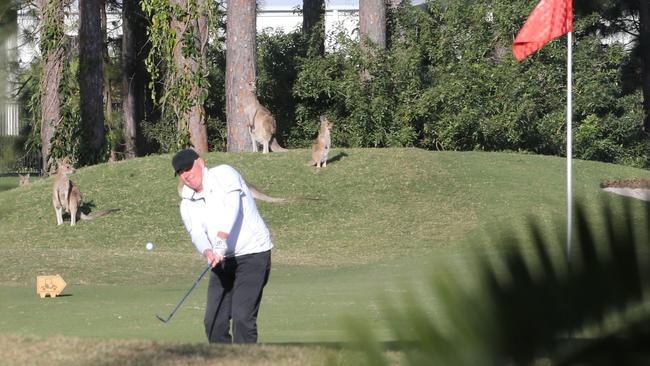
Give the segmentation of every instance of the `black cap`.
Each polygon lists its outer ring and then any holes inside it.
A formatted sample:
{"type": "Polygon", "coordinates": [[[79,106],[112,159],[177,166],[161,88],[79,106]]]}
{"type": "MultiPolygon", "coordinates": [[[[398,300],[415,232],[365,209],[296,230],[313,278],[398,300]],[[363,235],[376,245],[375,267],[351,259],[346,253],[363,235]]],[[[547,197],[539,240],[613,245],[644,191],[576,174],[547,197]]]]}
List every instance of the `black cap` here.
{"type": "Polygon", "coordinates": [[[172,165],[176,175],[177,175],[182,171],[191,168],[195,160],[199,158],[199,156],[194,150],[190,149],[185,149],[177,152],[172,159],[172,165]]]}

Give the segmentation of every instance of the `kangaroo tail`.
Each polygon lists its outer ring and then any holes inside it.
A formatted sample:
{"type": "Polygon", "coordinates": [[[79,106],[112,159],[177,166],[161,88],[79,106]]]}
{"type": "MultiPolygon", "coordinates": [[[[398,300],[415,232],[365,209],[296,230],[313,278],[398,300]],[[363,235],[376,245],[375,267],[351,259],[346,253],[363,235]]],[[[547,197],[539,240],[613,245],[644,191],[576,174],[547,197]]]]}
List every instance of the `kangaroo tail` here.
{"type": "Polygon", "coordinates": [[[302,202],[307,202],[320,201],[324,201],[323,199],[315,197],[301,197],[303,196],[299,197],[293,198],[293,201],[302,202]]]}
{"type": "Polygon", "coordinates": [[[106,209],[108,210],[104,210],[90,213],[86,215],[87,214],[81,213],[79,217],[83,220],[91,220],[100,217],[105,216],[109,214],[121,210],[119,209],[106,209]]]}
{"type": "Polygon", "coordinates": [[[247,184],[254,198],[255,199],[271,203],[279,203],[288,202],[289,200],[285,198],[272,197],[259,190],[254,186],[247,182],[247,184]]]}
{"type": "Polygon", "coordinates": [[[277,141],[277,139],[273,136],[271,141],[271,145],[270,147],[273,152],[284,152],[288,151],[288,149],[281,147],[277,141]]]}

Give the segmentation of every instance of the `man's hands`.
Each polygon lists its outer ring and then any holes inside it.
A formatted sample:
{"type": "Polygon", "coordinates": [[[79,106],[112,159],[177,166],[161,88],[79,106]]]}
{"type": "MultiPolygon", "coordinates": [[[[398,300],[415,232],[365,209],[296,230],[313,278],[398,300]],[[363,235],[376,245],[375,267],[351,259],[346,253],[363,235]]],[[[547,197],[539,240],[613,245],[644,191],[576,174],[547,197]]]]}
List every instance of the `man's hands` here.
{"type": "Polygon", "coordinates": [[[204,250],[203,254],[206,258],[208,262],[212,265],[212,269],[218,264],[225,259],[225,255],[227,247],[227,244],[225,240],[221,238],[217,238],[217,240],[214,244],[212,249],[208,249],[204,250]]]}
{"type": "Polygon", "coordinates": [[[207,262],[211,264],[213,269],[218,264],[225,258],[224,255],[221,255],[216,253],[212,250],[210,249],[206,249],[203,253],[207,260],[207,262]]]}

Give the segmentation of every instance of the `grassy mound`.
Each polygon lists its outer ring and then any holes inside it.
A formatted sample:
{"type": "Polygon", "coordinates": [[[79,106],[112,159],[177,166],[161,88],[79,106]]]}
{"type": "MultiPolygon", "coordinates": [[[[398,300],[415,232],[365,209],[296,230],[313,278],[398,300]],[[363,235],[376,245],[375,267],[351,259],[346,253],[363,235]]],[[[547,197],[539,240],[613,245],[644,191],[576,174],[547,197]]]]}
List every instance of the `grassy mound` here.
{"type": "MultiPolygon", "coordinates": [[[[471,283],[473,268],[466,261],[478,253],[500,250],[498,243],[489,240],[504,230],[524,231],[528,217],[535,216],[549,229],[545,235],[561,238],[563,234],[550,229],[566,215],[565,160],[555,157],[499,153],[465,152],[432,152],[416,149],[333,149],[328,167],[318,170],[307,166],[309,150],[295,150],[281,154],[206,154],[207,165],[230,164],[259,189],[273,196],[298,198],[295,202],[279,204],[257,202],[274,240],[273,269],[260,312],[260,342],[269,343],[339,342],[346,339],[339,322],[342,314],[377,319],[382,298],[399,296],[406,288],[415,287],[425,273],[463,272],[471,283]]],[[[14,351],[0,351],[1,358],[30,352],[29,339],[37,336],[40,343],[75,344],[64,339],[78,340],[91,348],[116,347],[126,341],[136,350],[156,342],[176,342],[172,348],[203,341],[202,322],[205,294],[205,281],[200,285],[168,325],[154,319],[154,313],[167,314],[199,273],[204,262],[189,241],[178,214],[178,198],[169,155],[159,155],[80,169],[72,177],[82,191],[87,210],[120,209],[116,213],[90,221],[57,226],[51,203],[51,179],[35,179],[31,185],[0,192],[0,225],[3,274],[0,279],[0,343],[10,344],[14,351]],[[69,284],[61,298],[42,300],[35,293],[34,285],[37,274],[61,274],[69,284]],[[152,252],[145,249],[147,241],[157,245],[152,252]]],[[[600,191],[599,184],[606,179],[649,178],[650,172],[603,163],[574,161],[574,194],[592,210],[598,209],[600,201],[626,199],[600,191]]],[[[558,239],[557,255],[563,250],[558,239]]],[[[631,202],[641,210],[642,202],[631,202]]]]}

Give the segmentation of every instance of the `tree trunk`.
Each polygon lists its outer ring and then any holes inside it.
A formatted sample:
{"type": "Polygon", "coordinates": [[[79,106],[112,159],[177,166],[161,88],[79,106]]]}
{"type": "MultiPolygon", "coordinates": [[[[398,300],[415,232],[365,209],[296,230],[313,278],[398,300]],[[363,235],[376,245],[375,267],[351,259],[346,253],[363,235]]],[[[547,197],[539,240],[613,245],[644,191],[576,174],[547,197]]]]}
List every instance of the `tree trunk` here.
{"type": "Polygon", "coordinates": [[[226,112],[228,133],[227,150],[233,152],[252,151],[252,144],[248,128],[248,121],[244,111],[245,106],[243,103],[246,99],[250,82],[254,82],[256,77],[256,17],[255,0],[232,0],[228,2],[227,15],[226,62],[225,86],[226,90],[226,112]]]}
{"type": "Polygon", "coordinates": [[[321,56],[324,55],[325,35],[325,5],[323,0],[303,0],[303,17],[302,32],[306,35],[312,49],[317,51],[317,55],[321,56]]]}
{"type": "Polygon", "coordinates": [[[646,133],[650,133],[650,3],[646,0],[639,0],[639,37],[642,62],[642,86],[644,99],[643,100],[643,106],[645,114],[644,123],[644,130],[646,133]]]}
{"type": "Polygon", "coordinates": [[[79,76],[80,107],[81,121],[92,155],[87,157],[88,162],[92,163],[103,160],[102,152],[105,142],[103,95],[103,65],[102,50],[103,38],[101,30],[101,14],[102,0],[79,0],[79,61],[80,65],[79,76]]]}
{"type": "MultiPolygon", "coordinates": [[[[64,50],[61,45],[62,39],[45,39],[46,35],[41,32],[41,38],[44,64],[42,72],[40,97],[41,109],[41,127],[40,131],[41,143],[42,164],[43,172],[48,170],[50,163],[50,156],[51,141],[60,119],[60,103],[58,91],[63,69],[64,50]],[[43,46],[45,41],[45,43],[60,45],[58,47],[50,49],[43,46]]],[[[48,24],[58,29],[50,30],[48,34],[63,37],[64,21],[63,1],[59,0],[42,0],[38,2],[38,10],[41,15],[41,24],[48,24]]]]}
{"type": "MultiPolygon", "coordinates": [[[[103,99],[105,103],[105,123],[109,136],[111,137],[115,137],[114,129],[116,128],[113,117],[113,84],[110,75],[110,70],[112,66],[112,62],[109,54],[108,47],[107,20],[106,1],[102,0],[101,15],[101,26],[103,38],[102,46],[103,68],[105,71],[103,75],[103,86],[104,94],[103,99]]],[[[113,138],[110,144],[110,151],[108,161],[113,162],[117,160],[117,149],[118,141],[113,138]]]]}
{"type": "Polygon", "coordinates": [[[361,45],[365,47],[366,46],[365,37],[377,45],[380,49],[386,48],[386,12],[384,0],[359,0],[359,28],[361,45]]]}
{"type": "Polygon", "coordinates": [[[123,65],[122,82],[123,133],[125,144],[125,158],[133,158],[144,154],[144,140],[141,129],[141,123],[144,117],[145,91],[145,68],[142,60],[146,54],[144,42],[146,31],[144,20],[139,11],[139,0],[123,0],[122,19],[122,61],[123,65]]]}
{"type": "MultiPolygon", "coordinates": [[[[173,50],[173,60],[176,71],[175,79],[178,80],[184,77],[191,80],[193,76],[203,71],[207,61],[207,47],[208,36],[207,19],[204,12],[199,10],[198,18],[194,19],[182,19],[172,18],[171,27],[175,30],[176,40],[173,50]],[[193,47],[199,51],[199,59],[183,56],[183,47],[193,47]],[[192,29],[193,37],[195,44],[189,45],[184,45],[184,35],[187,28],[192,29]]],[[[200,86],[192,80],[190,88],[189,99],[195,102],[190,106],[189,110],[177,110],[178,120],[178,130],[183,131],[186,123],[190,138],[190,142],[194,148],[199,153],[204,153],[208,151],[207,136],[207,128],[205,124],[205,112],[202,102],[196,102],[200,100],[199,95],[203,92],[200,86]]],[[[188,8],[186,0],[175,0],[170,2],[184,9],[188,8]]]]}

